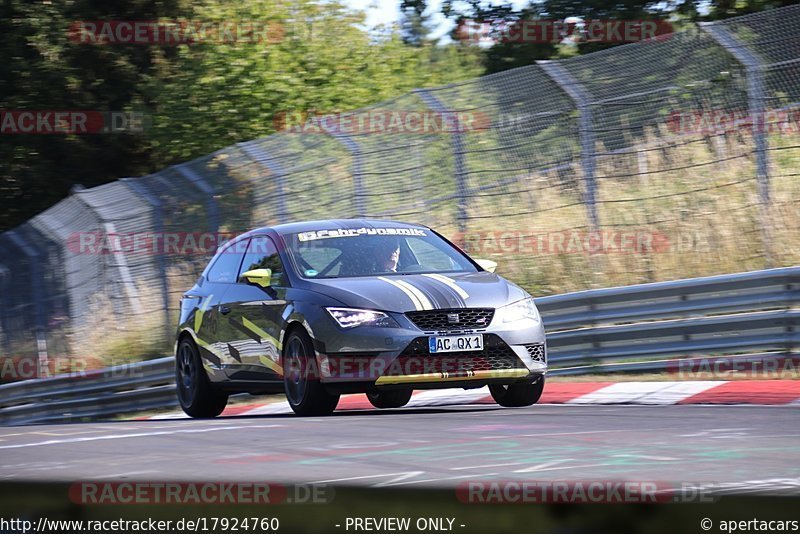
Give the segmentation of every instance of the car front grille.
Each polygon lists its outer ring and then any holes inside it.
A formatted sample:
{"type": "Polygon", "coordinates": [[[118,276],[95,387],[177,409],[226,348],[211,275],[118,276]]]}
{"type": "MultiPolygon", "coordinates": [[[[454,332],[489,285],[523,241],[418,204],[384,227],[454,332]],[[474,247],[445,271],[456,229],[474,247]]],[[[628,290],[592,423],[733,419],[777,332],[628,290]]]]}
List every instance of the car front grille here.
{"type": "Polygon", "coordinates": [[[409,312],[405,314],[417,327],[424,331],[450,331],[466,329],[485,328],[489,326],[494,314],[494,309],[490,308],[459,308],[455,309],[446,309],[428,310],[409,312]]]}
{"type": "Polygon", "coordinates": [[[540,343],[541,344],[532,344],[524,345],[529,355],[533,361],[537,361],[543,363],[547,363],[546,354],[546,350],[545,345],[540,343]]]}
{"type": "Polygon", "coordinates": [[[440,373],[460,374],[475,371],[490,371],[510,369],[525,369],[524,364],[516,355],[510,347],[494,334],[485,334],[484,339],[484,350],[431,354],[428,349],[428,337],[416,337],[391,364],[384,374],[388,376],[397,376],[417,374],[440,373]]]}

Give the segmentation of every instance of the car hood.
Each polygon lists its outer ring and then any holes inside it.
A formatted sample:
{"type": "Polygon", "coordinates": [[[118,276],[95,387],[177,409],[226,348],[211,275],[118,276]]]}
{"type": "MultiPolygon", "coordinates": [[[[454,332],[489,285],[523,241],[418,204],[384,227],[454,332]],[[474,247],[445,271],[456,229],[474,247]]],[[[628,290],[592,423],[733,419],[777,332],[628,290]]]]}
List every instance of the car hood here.
{"type": "Polygon", "coordinates": [[[436,309],[486,307],[496,308],[528,296],[521,288],[493,273],[485,272],[474,273],[420,274],[391,275],[376,277],[360,277],[317,280],[306,280],[309,284],[309,289],[329,296],[349,307],[375,309],[402,313],[423,309],[436,309]]]}

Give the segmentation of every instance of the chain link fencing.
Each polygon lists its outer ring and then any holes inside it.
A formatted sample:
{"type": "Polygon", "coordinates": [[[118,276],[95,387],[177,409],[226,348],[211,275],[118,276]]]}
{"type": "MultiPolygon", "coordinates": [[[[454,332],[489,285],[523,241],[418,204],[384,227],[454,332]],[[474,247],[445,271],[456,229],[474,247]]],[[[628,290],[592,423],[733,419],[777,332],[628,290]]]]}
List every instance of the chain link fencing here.
{"type": "MultiPolygon", "coordinates": [[[[386,102],[331,117],[311,117],[268,137],[228,147],[210,155],[145,177],[128,178],[90,189],[82,189],[17,228],[0,235],[0,342],[6,363],[36,357],[39,371],[62,359],[97,366],[162,355],[170,349],[181,294],[190,287],[219,243],[253,227],[306,219],[365,217],[390,218],[431,225],[475,256],[499,261],[499,271],[536,295],[800,264],[800,142],[800,5],[692,27],[681,32],[569,59],[545,62],[442,87],[416,90],[386,102]]],[[[32,377],[5,374],[3,380],[32,377]]]]}

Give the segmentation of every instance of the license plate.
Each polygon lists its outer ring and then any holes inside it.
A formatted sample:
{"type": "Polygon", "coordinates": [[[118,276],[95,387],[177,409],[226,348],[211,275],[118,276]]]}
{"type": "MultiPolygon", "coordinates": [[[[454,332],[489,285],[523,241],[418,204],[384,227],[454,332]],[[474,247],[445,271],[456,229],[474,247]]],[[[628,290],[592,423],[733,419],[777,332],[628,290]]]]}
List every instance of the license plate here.
{"type": "Polygon", "coordinates": [[[435,336],[429,336],[429,351],[431,354],[438,353],[455,352],[472,351],[483,351],[483,334],[473,334],[471,335],[435,336]]]}

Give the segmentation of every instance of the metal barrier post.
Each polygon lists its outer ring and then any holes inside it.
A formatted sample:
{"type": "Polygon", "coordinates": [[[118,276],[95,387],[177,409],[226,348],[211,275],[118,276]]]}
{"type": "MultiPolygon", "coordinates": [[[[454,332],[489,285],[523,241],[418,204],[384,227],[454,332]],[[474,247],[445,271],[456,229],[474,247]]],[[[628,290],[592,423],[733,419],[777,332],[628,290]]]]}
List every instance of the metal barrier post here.
{"type": "MultiPolygon", "coordinates": [[[[117,263],[113,265],[118,271],[122,285],[123,290],[130,304],[134,314],[139,315],[143,312],[139,298],[138,290],[134,284],[125,254],[121,253],[111,255],[116,259],[117,263]]],[[[106,236],[110,236],[117,235],[115,224],[112,222],[107,222],[95,208],[82,197],[80,192],[85,190],[82,187],[78,188],[73,187],[72,196],[80,201],[89,210],[94,213],[102,228],[106,236]]]]}
{"type": "Polygon", "coordinates": [[[286,205],[285,180],[285,171],[281,165],[271,160],[267,154],[260,148],[251,142],[246,143],[239,143],[237,146],[252,160],[268,170],[275,183],[278,210],[276,218],[279,223],[284,223],[288,222],[288,211],[286,205]]]}
{"type": "MultiPolygon", "coordinates": [[[[456,131],[451,133],[454,160],[456,188],[458,197],[457,200],[457,215],[459,231],[466,232],[467,208],[467,198],[469,194],[468,185],[468,167],[466,161],[463,131],[456,131]]],[[[415,89],[414,93],[418,94],[428,107],[435,112],[444,114],[450,112],[439,99],[426,89],[415,89]]]]}
{"type": "MultiPolygon", "coordinates": [[[[4,356],[10,356],[12,352],[12,346],[10,333],[10,329],[8,323],[9,318],[12,313],[11,306],[4,304],[0,310],[0,329],[2,329],[2,348],[4,356]]],[[[6,298],[10,295],[9,284],[12,271],[10,267],[5,263],[0,263],[0,292],[6,298]]],[[[3,245],[5,234],[0,235],[0,255],[11,257],[7,250],[3,245]]]]}
{"type": "Polygon", "coordinates": [[[49,362],[46,337],[46,315],[44,307],[44,301],[43,288],[45,283],[40,260],[41,253],[31,244],[26,241],[22,235],[13,230],[6,233],[12,243],[30,260],[31,268],[30,279],[32,296],[34,301],[35,325],[35,333],[37,345],[37,373],[41,374],[48,368],[49,362]]]}
{"type": "Polygon", "coordinates": [[[320,125],[323,130],[337,141],[344,146],[347,151],[351,154],[352,160],[352,167],[354,208],[356,217],[366,217],[366,210],[364,205],[363,182],[362,157],[360,147],[357,142],[344,134],[331,131],[324,125],[324,121],[320,121],[320,125]]]}
{"type": "Polygon", "coordinates": [[[542,69],[574,102],[579,114],[579,130],[581,150],[581,163],[585,187],[585,197],[588,219],[593,231],[599,231],[600,225],[596,204],[597,188],[595,173],[596,173],[595,141],[593,126],[591,96],[573,76],[556,61],[536,61],[542,69]]]}
{"type": "MultiPolygon", "coordinates": [[[[219,229],[219,212],[215,194],[214,188],[201,178],[198,174],[188,167],[188,163],[175,166],[176,170],[199,190],[206,195],[207,199],[206,204],[209,220],[209,231],[216,236],[219,229]]],[[[219,239],[215,239],[214,242],[217,243],[219,239]]],[[[212,253],[216,251],[216,246],[212,253]]]]}
{"type": "Polygon", "coordinates": [[[761,60],[754,54],[724,26],[716,23],[700,23],[700,28],[706,32],[738,61],[744,66],[747,82],[748,104],[750,117],[753,122],[753,133],[755,145],[756,161],[756,175],[759,200],[759,215],[762,228],[762,237],[764,244],[765,262],[767,267],[773,266],[772,243],[768,213],[771,195],[770,188],[768,143],[764,113],[765,107],[764,77],[761,60]]]}
{"type": "MultiPolygon", "coordinates": [[[[164,239],[164,230],[162,208],[162,204],[158,197],[149,192],[144,182],[130,178],[124,178],[119,180],[128,187],[137,195],[146,201],[153,208],[153,220],[155,233],[164,239]]],[[[172,339],[170,326],[171,320],[169,309],[169,290],[165,255],[164,251],[158,251],[156,255],[162,294],[162,302],[164,314],[165,326],[165,336],[168,340],[172,339]]]]}

